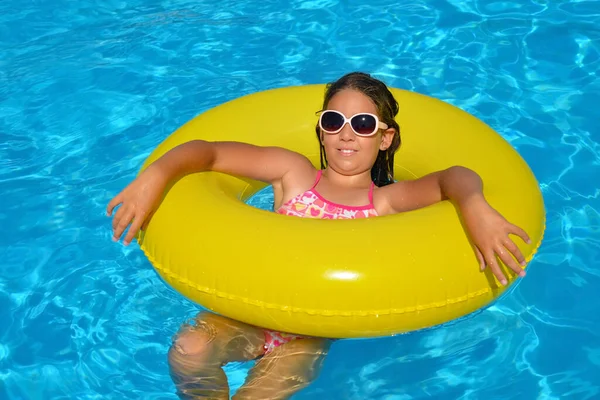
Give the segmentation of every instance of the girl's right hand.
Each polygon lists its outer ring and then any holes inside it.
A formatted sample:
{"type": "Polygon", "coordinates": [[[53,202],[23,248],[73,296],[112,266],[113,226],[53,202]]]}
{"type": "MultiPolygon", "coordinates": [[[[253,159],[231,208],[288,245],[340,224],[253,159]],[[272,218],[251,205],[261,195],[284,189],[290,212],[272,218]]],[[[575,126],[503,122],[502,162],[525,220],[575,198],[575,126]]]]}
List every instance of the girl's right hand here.
{"type": "Polygon", "coordinates": [[[150,165],[147,169],[142,172],[138,177],[109,202],[107,209],[107,215],[111,216],[114,208],[120,204],[121,205],[114,215],[112,224],[113,230],[113,241],[118,241],[127,227],[131,224],[128,232],[124,239],[124,244],[128,245],[140,229],[145,229],[150,219],[160,204],[161,197],[167,185],[168,181],[163,172],[157,165],[150,165]]]}

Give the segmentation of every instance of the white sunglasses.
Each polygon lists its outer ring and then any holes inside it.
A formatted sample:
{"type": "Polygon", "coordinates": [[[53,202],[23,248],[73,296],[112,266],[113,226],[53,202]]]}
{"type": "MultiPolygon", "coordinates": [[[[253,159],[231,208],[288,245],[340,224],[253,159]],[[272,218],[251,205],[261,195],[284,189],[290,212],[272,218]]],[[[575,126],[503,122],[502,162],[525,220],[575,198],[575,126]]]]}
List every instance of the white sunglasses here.
{"type": "Polygon", "coordinates": [[[388,125],[380,121],[376,115],[369,113],[358,113],[348,118],[340,112],[333,110],[326,110],[321,113],[319,120],[319,127],[325,132],[331,134],[335,134],[341,131],[345,124],[348,123],[356,135],[366,137],[374,135],[379,129],[388,129],[388,125]]]}

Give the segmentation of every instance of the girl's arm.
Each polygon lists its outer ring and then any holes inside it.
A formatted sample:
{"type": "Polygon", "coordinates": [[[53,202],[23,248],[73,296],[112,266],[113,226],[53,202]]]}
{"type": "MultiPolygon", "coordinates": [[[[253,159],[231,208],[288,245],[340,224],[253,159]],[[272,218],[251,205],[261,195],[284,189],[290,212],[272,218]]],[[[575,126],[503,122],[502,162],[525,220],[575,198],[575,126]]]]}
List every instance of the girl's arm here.
{"type": "Polygon", "coordinates": [[[277,147],[264,147],[238,142],[210,142],[199,140],[194,140],[178,146],[170,150],[152,164],[155,168],[159,169],[168,181],[176,180],[188,174],[207,171],[215,171],[257,180],[272,184],[282,179],[286,173],[302,164],[308,166],[311,162],[305,157],[292,151],[277,147]]]}
{"type": "Polygon", "coordinates": [[[415,180],[411,180],[401,181],[385,187],[381,190],[386,192],[386,198],[393,213],[404,212],[425,207],[439,202],[443,200],[450,200],[454,202],[459,206],[472,199],[478,197],[483,198],[483,186],[482,181],[478,174],[467,168],[459,166],[455,166],[444,170],[432,173],[415,180]]]}
{"type": "Polygon", "coordinates": [[[277,185],[292,171],[307,171],[314,168],[307,158],[297,153],[279,147],[262,147],[238,142],[209,142],[198,140],[182,144],[170,150],[146,168],[141,174],[110,201],[107,207],[107,215],[111,216],[115,207],[121,205],[113,217],[113,240],[118,241],[129,224],[132,224],[123,242],[128,245],[140,229],[144,229],[159,205],[163,194],[169,184],[189,174],[206,171],[213,171],[250,178],[277,185]]]}

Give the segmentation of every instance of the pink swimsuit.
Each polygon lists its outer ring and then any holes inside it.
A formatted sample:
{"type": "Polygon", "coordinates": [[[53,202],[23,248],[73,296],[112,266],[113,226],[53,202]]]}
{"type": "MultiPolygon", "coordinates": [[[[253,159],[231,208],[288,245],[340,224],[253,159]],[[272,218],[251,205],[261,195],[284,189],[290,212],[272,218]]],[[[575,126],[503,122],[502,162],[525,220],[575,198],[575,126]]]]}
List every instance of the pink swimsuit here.
{"type": "Polygon", "coordinates": [[[374,184],[372,181],[369,192],[369,204],[362,206],[347,206],[334,203],[327,200],[318,193],[315,188],[322,176],[322,171],[319,170],[315,181],[312,187],[305,192],[291,199],[280,207],[276,212],[284,215],[308,218],[333,219],[349,219],[373,217],[378,215],[373,205],[373,194],[374,184]]]}
{"type": "MultiPolygon", "coordinates": [[[[378,216],[373,204],[373,195],[374,183],[372,182],[368,193],[369,204],[362,206],[347,206],[334,203],[327,200],[320,195],[315,188],[319,182],[322,176],[322,171],[319,169],[315,182],[311,188],[286,202],[275,213],[306,218],[335,219],[346,219],[365,218],[378,216]]],[[[277,347],[283,344],[296,339],[301,339],[302,336],[269,330],[265,330],[265,354],[267,354],[277,347]]]]}

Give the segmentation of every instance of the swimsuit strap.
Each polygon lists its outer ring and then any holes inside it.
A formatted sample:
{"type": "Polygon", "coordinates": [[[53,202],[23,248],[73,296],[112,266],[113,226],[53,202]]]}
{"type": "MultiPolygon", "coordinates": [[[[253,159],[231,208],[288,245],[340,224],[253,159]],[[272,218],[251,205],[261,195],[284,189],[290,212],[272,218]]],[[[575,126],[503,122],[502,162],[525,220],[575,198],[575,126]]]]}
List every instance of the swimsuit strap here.
{"type": "Polygon", "coordinates": [[[371,183],[368,196],[369,196],[369,202],[372,207],[373,207],[373,197],[374,185],[375,187],[374,182],[371,182],[371,183]]]}
{"type": "Polygon", "coordinates": [[[322,170],[319,170],[318,172],[314,183],[310,189],[311,190],[313,190],[319,182],[322,176],[322,170]]]}

